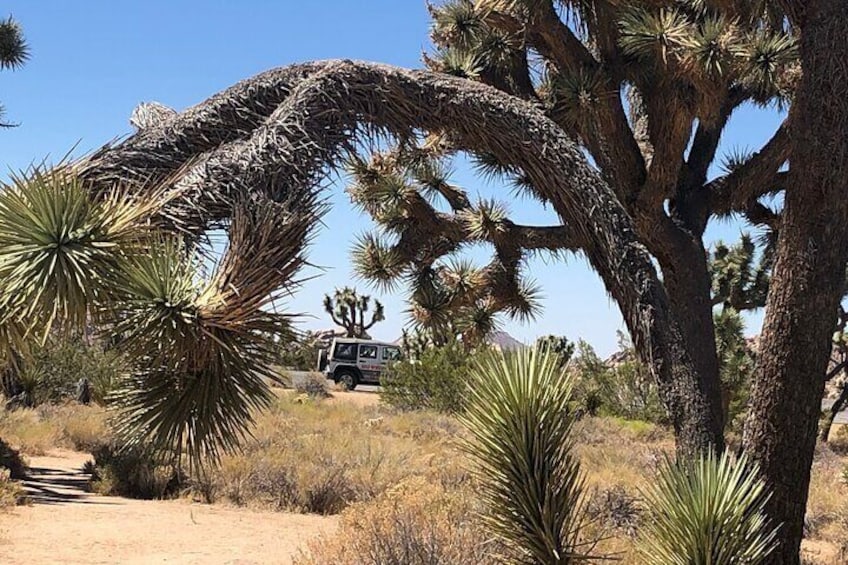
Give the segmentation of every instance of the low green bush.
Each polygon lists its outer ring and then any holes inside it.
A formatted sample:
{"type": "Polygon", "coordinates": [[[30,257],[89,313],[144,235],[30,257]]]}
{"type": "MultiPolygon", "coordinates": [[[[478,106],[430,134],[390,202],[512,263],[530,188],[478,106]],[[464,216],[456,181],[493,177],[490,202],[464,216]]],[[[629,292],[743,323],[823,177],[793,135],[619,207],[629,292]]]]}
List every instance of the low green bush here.
{"type": "Polygon", "coordinates": [[[472,357],[458,342],[441,347],[432,347],[424,350],[417,359],[406,359],[391,365],[381,379],[382,389],[381,398],[386,404],[401,410],[417,410],[428,409],[446,413],[460,413],[464,408],[472,357]]]}
{"type": "Polygon", "coordinates": [[[15,375],[10,377],[14,394],[21,399],[21,404],[31,407],[47,403],[55,403],[78,398],[79,394],[78,386],[81,379],[87,379],[90,401],[102,404],[117,385],[121,375],[125,370],[125,362],[116,352],[104,350],[101,346],[88,344],[80,337],[51,337],[45,345],[35,348],[25,362],[22,361],[20,371],[15,375]]]}
{"type": "Polygon", "coordinates": [[[574,398],[575,409],[592,416],[599,415],[656,423],[667,423],[667,415],[658,393],[656,383],[646,366],[641,363],[627,344],[623,344],[619,360],[615,363],[607,363],[600,359],[591,346],[584,341],[580,341],[570,367],[576,378],[574,398]]]}

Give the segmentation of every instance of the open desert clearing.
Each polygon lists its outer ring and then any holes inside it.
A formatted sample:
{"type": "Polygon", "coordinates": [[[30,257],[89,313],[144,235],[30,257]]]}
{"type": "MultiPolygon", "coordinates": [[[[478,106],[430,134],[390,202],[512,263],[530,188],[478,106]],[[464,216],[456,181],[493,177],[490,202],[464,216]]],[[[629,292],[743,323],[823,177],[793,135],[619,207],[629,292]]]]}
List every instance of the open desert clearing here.
{"type": "Polygon", "coordinates": [[[336,517],[260,511],[216,505],[203,505],[183,500],[165,501],[145,501],[91,494],[85,490],[87,478],[80,470],[90,455],[71,451],[56,451],[47,456],[29,458],[31,478],[27,483],[31,503],[0,515],[0,564],[100,564],[111,563],[134,564],[166,563],[181,564],[244,564],[265,563],[288,564],[309,539],[323,533],[330,533],[336,528],[336,517]]]}

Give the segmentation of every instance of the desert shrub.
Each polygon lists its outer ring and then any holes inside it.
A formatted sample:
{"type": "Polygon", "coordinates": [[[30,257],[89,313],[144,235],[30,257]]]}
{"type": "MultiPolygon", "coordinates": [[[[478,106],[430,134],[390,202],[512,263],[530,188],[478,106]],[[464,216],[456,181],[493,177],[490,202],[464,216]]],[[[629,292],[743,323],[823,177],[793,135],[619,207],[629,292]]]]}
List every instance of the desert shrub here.
{"type": "Polygon", "coordinates": [[[705,565],[717,563],[763,563],[774,549],[776,528],[767,522],[764,509],[768,496],[765,485],[758,477],[758,469],[743,457],[736,461],[727,453],[719,457],[711,453],[695,459],[667,460],[653,485],[646,489],[644,493],[649,514],[640,533],[639,551],[647,563],[662,563],[672,565],[705,565]]]}
{"type": "Polygon", "coordinates": [[[0,435],[11,445],[28,455],[42,455],[48,451],[61,445],[62,437],[61,430],[56,421],[45,418],[43,414],[34,409],[19,409],[0,412],[0,435]]]}
{"type": "Polygon", "coordinates": [[[467,482],[467,473],[461,468],[459,452],[448,443],[460,430],[458,424],[448,417],[427,412],[383,413],[376,407],[365,407],[335,401],[296,403],[284,396],[266,413],[259,415],[253,439],[245,443],[243,452],[224,457],[218,471],[197,480],[196,488],[211,500],[224,500],[234,504],[268,509],[325,514],[336,514],[353,503],[371,500],[409,477],[425,476],[446,487],[458,487],[467,482]]]}
{"type": "Polygon", "coordinates": [[[553,563],[575,563],[584,560],[591,545],[583,537],[587,521],[584,491],[584,477],[573,449],[573,418],[569,410],[573,381],[561,368],[558,357],[548,351],[536,349],[507,354],[492,352],[478,360],[472,372],[467,411],[459,417],[472,435],[466,446],[477,480],[479,493],[485,504],[484,522],[491,533],[502,542],[512,562],[553,563]]]}
{"type": "Polygon", "coordinates": [[[621,484],[606,488],[596,488],[588,499],[587,514],[592,521],[600,523],[603,528],[620,532],[631,537],[635,536],[641,521],[642,509],[638,498],[630,493],[621,484]]]}
{"type": "Polygon", "coordinates": [[[307,551],[294,561],[299,565],[427,565],[438,563],[457,565],[479,565],[494,562],[491,546],[477,520],[473,498],[465,492],[448,490],[419,477],[403,482],[370,502],[354,504],[342,513],[338,532],[332,537],[324,536],[309,542],[307,551]]]}
{"type": "Polygon", "coordinates": [[[120,376],[125,370],[124,362],[118,354],[113,351],[105,351],[100,345],[89,345],[79,337],[70,337],[64,338],[52,336],[44,346],[34,348],[15,378],[19,389],[23,394],[24,404],[28,406],[37,406],[44,403],[55,403],[77,398],[78,384],[82,378],[87,379],[92,401],[102,403],[117,385],[120,376]]]}
{"type": "Polygon", "coordinates": [[[9,478],[14,479],[23,479],[26,475],[27,467],[19,452],[11,447],[2,439],[0,439],[0,470],[8,470],[9,478]]]}
{"type": "Polygon", "coordinates": [[[575,376],[573,403],[578,410],[589,415],[604,415],[656,423],[667,423],[667,415],[660,399],[655,381],[647,367],[636,358],[635,353],[622,336],[620,349],[615,363],[607,363],[600,359],[588,343],[580,341],[577,346],[577,352],[572,360],[570,370],[575,376]]]}
{"type": "Polygon", "coordinates": [[[828,445],[832,451],[842,454],[848,455],[848,425],[839,425],[835,432],[836,433],[831,433],[831,437],[828,442],[828,445]]]}
{"type": "Polygon", "coordinates": [[[327,381],[323,374],[315,373],[309,373],[306,378],[297,380],[294,383],[294,388],[298,393],[305,394],[313,398],[327,398],[331,396],[327,388],[327,381]]]}
{"type": "Polygon", "coordinates": [[[848,484],[842,480],[848,478],[848,469],[845,458],[825,445],[819,444],[812,469],[805,520],[805,536],[811,539],[822,540],[848,540],[848,484]]]}
{"type": "Polygon", "coordinates": [[[94,459],[87,466],[86,471],[91,474],[91,489],[100,494],[143,499],[162,499],[175,497],[187,481],[187,477],[172,464],[164,463],[150,452],[141,448],[120,448],[113,444],[97,447],[92,454],[94,459]]]}
{"type": "Polygon", "coordinates": [[[381,380],[382,388],[381,399],[389,405],[400,410],[417,410],[426,409],[449,413],[457,413],[463,411],[472,357],[459,343],[452,343],[441,347],[426,348],[417,359],[405,359],[390,366],[381,380]]]}
{"type": "Polygon", "coordinates": [[[22,409],[0,412],[0,436],[23,452],[32,455],[40,455],[56,448],[65,448],[85,451],[89,451],[100,445],[111,442],[112,432],[107,420],[107,413],[104,408],[96,406],[85,406],[73,403],[58,405],[43,405],[35,409],[22,409]]]}

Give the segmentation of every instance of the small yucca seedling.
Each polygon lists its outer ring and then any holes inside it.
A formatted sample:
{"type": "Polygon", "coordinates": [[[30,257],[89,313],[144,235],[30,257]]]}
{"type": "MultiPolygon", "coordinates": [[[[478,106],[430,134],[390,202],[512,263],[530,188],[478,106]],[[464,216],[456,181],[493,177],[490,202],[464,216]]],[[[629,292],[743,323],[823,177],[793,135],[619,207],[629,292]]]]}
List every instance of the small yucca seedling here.
{"type": "Polygon", "coordinates": [[[558,358],[549,352],[533,350],[514,353],[491,352],[478,361],[472,373],[467,411],[461,418],[472,436],[466,445],[486,508],[484,519],[488,527],[507,550],[507,562],[551,564],[567,564],[588,561],[593,544],[583,540],[581,534],[585,523],[584,478],[572,448],[572,418],[567,407],[572,391],[572,381],[562,370],[558,358]]]}
{"type": "Polygon", "coordinates": [[[650,564],[681,565],[762,564],[775,548],[776,528],[766,520],[764,508],[769,497],[765,485],[758,477],[758,469],[743,456],[736,461],[726,453],[720,457],[712,453],[696,459],[674,462],[667,460],[661,470],[654,485],[643,493],[650,516],[645,522],[638,548],[644,562],[650,564]]]}

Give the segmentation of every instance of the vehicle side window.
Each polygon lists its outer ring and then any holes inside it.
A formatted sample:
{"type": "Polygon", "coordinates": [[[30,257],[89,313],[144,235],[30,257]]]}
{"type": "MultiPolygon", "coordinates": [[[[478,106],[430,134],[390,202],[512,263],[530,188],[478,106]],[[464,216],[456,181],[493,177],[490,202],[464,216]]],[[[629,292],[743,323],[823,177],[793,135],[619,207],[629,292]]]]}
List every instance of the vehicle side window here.
{"type": "Polygon", "coordinates": [[[360,359],[377,359],[377,347],[370,345],[359,345],[359,355],[360,359]]]}
{"type": "Polygon", "coordinates": [[[356,360],[356,344],[344,343],[337,343],[335,349],[333,356],[335,359],[348,360],[356,360]]]}
{"type": "Polygon", "coordinates": [[[387,347],[383,349],[382,359],[388,361],[395,361],[400,359],[400,350],[397,348],[391,347],[387,347]]]}

